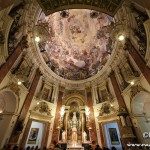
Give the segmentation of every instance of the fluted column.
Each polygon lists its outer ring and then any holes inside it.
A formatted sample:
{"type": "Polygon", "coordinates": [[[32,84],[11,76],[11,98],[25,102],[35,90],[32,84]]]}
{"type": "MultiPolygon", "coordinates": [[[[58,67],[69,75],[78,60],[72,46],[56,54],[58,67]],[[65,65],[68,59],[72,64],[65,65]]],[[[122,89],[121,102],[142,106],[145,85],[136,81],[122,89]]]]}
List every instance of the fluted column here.
{"type": "Polygon", "coordinates": [[[26,38],[28,37],[24,36],[21,41],[17,46],[14,51],[7,60],[6,63],[3,64],[0,68],[0,73],[1,71],[0,78],[0,84],[2,82],[5,77],[12,67],[15,62],[19,56],[23,51],[24,48],[27,48],[27,42],[26,38]]]}

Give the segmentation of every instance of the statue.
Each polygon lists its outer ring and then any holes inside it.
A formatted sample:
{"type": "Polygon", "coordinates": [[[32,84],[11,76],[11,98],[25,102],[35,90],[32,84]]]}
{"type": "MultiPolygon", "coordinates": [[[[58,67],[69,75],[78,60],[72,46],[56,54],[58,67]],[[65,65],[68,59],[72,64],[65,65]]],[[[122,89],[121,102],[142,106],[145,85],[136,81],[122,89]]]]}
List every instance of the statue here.
{"type": "Polygon", "coordinates": [[[66,141],[66,134],[65,129],[62,134],[62,142],[65,143],[66,141]]]}
{"type": "Polygon", "coordinates": [[[77,121],[76,112],[73,112],[73,116],[72,120],[73,128],[76,128],[77,124],[77,121]]]}
{"type": "Polygon", "coordinates": [[[84,143],[88,140],[85,139],[87,139],[87,135],[85,131],[84,131],[83,135],[83,139],[84,143]]]}

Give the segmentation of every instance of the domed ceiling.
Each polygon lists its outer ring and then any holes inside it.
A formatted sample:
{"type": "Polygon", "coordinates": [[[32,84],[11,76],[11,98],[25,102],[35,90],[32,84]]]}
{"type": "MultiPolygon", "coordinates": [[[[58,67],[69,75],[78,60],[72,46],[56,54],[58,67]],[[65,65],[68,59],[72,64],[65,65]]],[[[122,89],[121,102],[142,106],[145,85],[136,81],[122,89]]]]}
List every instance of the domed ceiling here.
{"type": "Polygon", "coordinates": [[[61,77],[70,80],[81,80],[86,79],[93,76],[99,72],[103,67],[105,65],[111,54],[113,46],[113,42],[110,37],[111,27],[112,22],[113,24],[113,18],[103,13],[95,12],[92,15],[91,10],[81,9],[71,9],[68,16],[63,17],[60,12],[53,13],[52,15],[46,16],[42,12],[40,16],[38,23],[48,28],[49,35],[48,40],[39,42],[40,51],[46,63],[52,71],[61,77]]]}

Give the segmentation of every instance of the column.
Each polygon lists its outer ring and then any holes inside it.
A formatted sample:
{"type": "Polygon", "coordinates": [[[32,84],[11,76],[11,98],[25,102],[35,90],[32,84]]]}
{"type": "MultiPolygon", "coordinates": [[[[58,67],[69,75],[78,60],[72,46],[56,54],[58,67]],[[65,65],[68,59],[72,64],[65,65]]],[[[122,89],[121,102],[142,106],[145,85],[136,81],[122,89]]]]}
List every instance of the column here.
{"type": "Polygon", "coordinates": [[[134,47],[130,41],[128,40],[126,43],[126,51],[127,49],[129,53],[139,68],[145,78],[150,85],[150,69],[147,65],[146,67],[146,64],[139,54],[134,47]]]}
{"type": "Polygon", "coordinates": [[[90,115],[89,116],[91,128],[92,128],[90,132],[91,134],[90,133],[91,138],[90,136],[91,140],[91,141],[95,141],[95,143],[99,142],[97,140],[97,136],[96,132],[97,134],[96,130],[96,126],[94,114],[93,104],[92,95],[91,97],[91,92],[90,92],[88,93],[87,94],[87,104],[90,109],[90,115]]]}
{"type": "Polygon", "coordinates": [[[0,78],[0,84],[2,82],[5,77],[12,67],[15,62],[19,56],[23,51],[24,48],[27,48],[27,39],[26,41],[27,37],[25,36],[24,36],[21,41],[17,46],[14,51],[8,58],[6,62],[7,63],[5,63],[1,66],[0,67],[0,73],[1,71],[0,78]]]}
{"type": "Polygon", "coordinates": [[[58,142],[59,133],[57,128],[59,124],[60,118],[60,110],[62,106],[62,100],[63,92],[60,91],[59,94],[58,98],[56,111],[55,116],[53,129],[52,138],[53,136],[51,143],[52,145],[54,142],[54,140],[57,144],[58,142]]]}
{"type": "Polygon", "coordinates": [[[85,124],[84,111],[81,112],[82,116],[82,142],[83,144],[85,139],[84,138],[84,134],[85,128],[84,130],[85,125],[84,122],[85,124]]]}
{"type": "MultiPolygon", "coordinates": [[[[23,128],[24,121],[29,110],[30,106],[31,103],[35,92],[37,86],[41,75],[40,74],[39,69],[38,71],[37,69],[36,74],[33,80],[33,81],[29,90],[29,93],[27,95],[23,105],[22,109],[20,113],[20,115],[17,121],[13,132],[10,138],[9,144],[10,143],[14,143],[12,144],[16,143],[17,145],[18,141],[18,140],[20,136],[21,132],[20,133],[18,132],[16,133],[15,129],[19,127],[19,128],[23,128]]],[[[24,129],[20,129],[21,131],[24,129]]]]}
{"type": "Polygon", "coordinates": [[[8,7],[13,4],[15,4],[13,3],[17,0],[7,0],[3,1],[1,0],[0,3],[0,11],[8,7]]]}
{"type": "Polygon", "coordinates": [[[124,113],[121,114],[120,112],[120,116],[118,111],[118,115],[119,115],[122,122],[122,126],[120,127],[120,131],[122,139],[123,147],[124,145],[125,149],[127,148],[127,144],[130,143],[136,143],[134,142],[138,143],[133,134],[133,130],[132,127],[126,126],[126,124],[125,120],[126,116],[122,115],[124,114],[128,115],[128,113],[126,105],[123,98],[121,94],[121,91],[118,84],[116,79],[115,74],[113,71],[110,75],[111,83],[112,81],[113,88],[115,92],[116,97],[118,102],[119,108],[120,111],[124,113]]]}
{"type": "Polygon", "coordinates": [[[145,8],[149,9],[150,11],[150,1],[148,0],[141,0],[143,1],[139,0],[133,0],[133,2],[135,2],[145,8]]]}

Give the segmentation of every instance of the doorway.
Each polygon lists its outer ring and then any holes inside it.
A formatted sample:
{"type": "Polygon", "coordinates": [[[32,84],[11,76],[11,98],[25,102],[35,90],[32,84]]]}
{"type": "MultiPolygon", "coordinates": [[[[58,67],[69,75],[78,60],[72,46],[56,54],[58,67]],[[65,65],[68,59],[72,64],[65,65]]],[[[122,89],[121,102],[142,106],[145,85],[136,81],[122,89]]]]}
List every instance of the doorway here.
{"type": "Polygon", "coordinates": [[[45,124],[41,122],[32,121],[28,135],[26,142],[25,148],[29,147],[28,146],[32,147],[33,145],[34,147],[38,146],[38,148],[41,148],[42,144],[43,136],[44,134],[45,124]]]}
{"type": "Polygon", "coordinates": [[[120,134],[117,122],[111,122],[113,123],[108,123],[104,124],[104,128],[106,141],[107,145],[108,148],[111,149],[111,147],[114,147],[118,150],[122,150],[122,146],[120,138],[120,134]]]}

